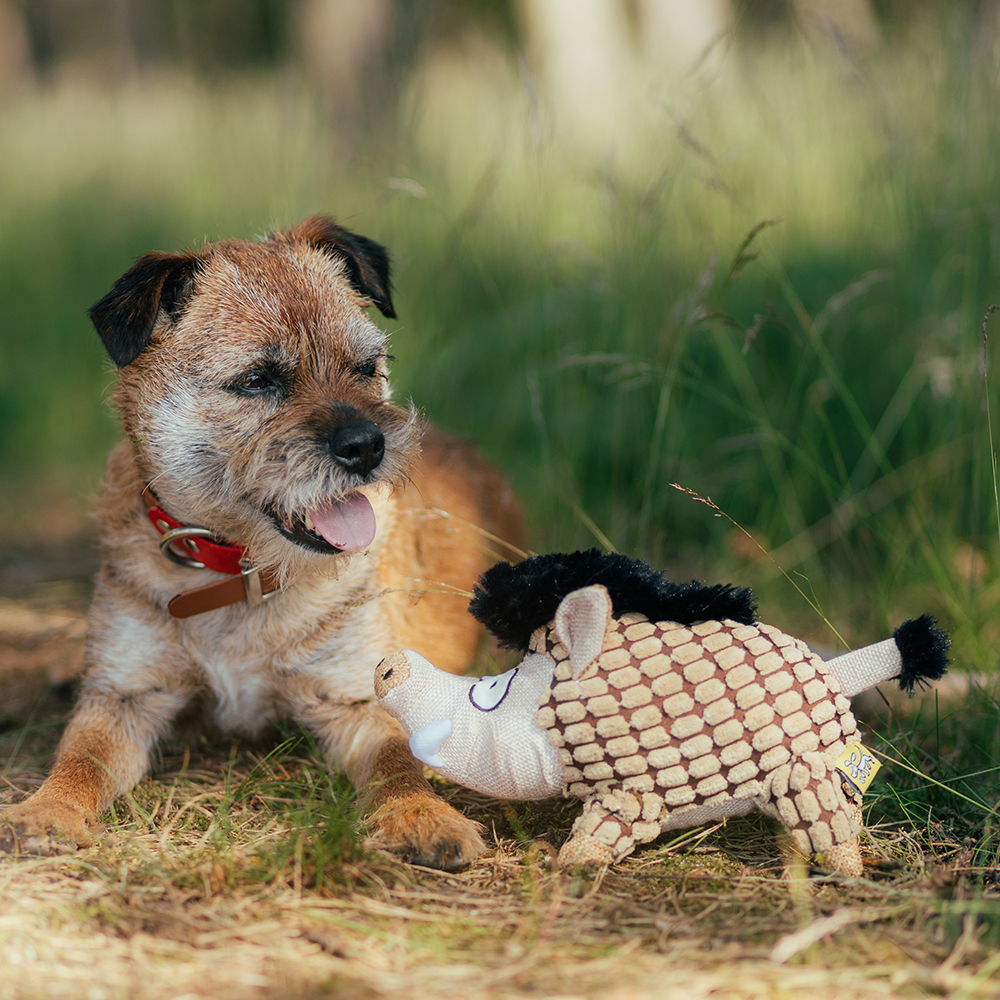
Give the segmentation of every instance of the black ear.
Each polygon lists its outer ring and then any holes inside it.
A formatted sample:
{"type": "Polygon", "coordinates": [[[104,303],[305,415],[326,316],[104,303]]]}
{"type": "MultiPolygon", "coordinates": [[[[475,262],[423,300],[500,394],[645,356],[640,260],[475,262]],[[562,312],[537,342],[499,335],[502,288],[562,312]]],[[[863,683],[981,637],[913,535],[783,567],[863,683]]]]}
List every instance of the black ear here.
{"type": "Polygon", "coordinates": [[[122,368],[134,361],[149,343],[158,314],[161,309],[175,316],[184,297],[184,291],[200,261],[199,256],[192,254],[183,255],[152,252],[143,256],[115,283],[110,292],[90,309],[89,315],[109,355],[118,367],[122,368]]]}
{"type": "Polygon", "coordinates": [[[385,317],[396,318],[390,295],[390,264],[387,250],[375,241],[356,234],[340,226],[327,216],[317,215],[306,219],[289,231],[287,239],[292,240],[303,240],[345,260],[352,286],[376,305],[385,317]]]}

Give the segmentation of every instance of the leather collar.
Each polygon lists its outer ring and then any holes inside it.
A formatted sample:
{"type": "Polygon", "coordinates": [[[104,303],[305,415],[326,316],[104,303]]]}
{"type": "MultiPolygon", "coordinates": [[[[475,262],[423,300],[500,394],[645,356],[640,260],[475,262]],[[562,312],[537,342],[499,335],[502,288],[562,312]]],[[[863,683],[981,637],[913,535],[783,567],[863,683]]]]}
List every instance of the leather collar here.
{"type": "Polygon", "coordinates": [[[244,601],[254,608],[280,591],[279,581],[272,569],[251,567],[243,547],[217,539],[209,529],[185,525],[165,512],[147,483],[142,492],[142,499],[151,523],[161,536],[160,549],[172,562],[194,569],[204,569],[223,574],[227,577],[177,594],[168,603],[168,611],[174,618],[185,618],[244,601]]]}

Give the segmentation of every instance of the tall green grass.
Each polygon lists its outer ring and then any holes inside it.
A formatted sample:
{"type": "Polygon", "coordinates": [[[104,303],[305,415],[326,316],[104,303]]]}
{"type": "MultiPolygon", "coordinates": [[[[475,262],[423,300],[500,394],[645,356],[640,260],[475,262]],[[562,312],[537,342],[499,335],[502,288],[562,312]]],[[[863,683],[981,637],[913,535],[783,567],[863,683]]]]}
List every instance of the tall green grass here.
{"type": "Polygon", "coordinates": [[[138,253],[229,235],[248,236],[322,210],[391,247],[396,267],[395,381],[434,420],[474,437],[510,473],[524,497],[539,549],[609,542],[681,574],[743,579],[759,588],[765,614],[828,642],[831,635],[779,574],[723,520],[669,487],[674,481],[710,497],[795,573],[849,640],[872,639],[907,614],[930,608],[954,627],[962,662],[981,670],[993,670],[997,595],[991,583],[997,562],[978,328],[997,288],[996,80],[992,64],[929,42],[873,54],[863,66],[831,53],[766,50],[753,59],[732,55],[716,74],[624,99],[615,142],[599,155],[579,149],[503,60],[439,59],[424,68],[398,115],[372,147],[345,149],[311,97],[290,74],[232,80],[209,89],[177,79],[151,80],[116,93],[56,86],[0,108],[0,461],[7,533],[45,530],[33,522],[40,492],[82,498],[95,487],[116,426],[102,399],[113,379],[85,312],[138,253]]]}

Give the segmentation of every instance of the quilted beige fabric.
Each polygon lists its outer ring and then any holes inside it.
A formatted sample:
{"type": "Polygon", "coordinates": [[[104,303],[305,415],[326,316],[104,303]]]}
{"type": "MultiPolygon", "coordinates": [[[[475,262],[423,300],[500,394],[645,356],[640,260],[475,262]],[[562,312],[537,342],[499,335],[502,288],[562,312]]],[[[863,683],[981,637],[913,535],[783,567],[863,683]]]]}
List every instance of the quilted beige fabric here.
{"type": "Polygon", "coordinates": [[[567,793],[588,801],[560,858],[563,863],[618,860],[669,828],[685,827],[758,809],[781,821],[802,853],[834,853],[842,870],[860,875],[858,800],[848,801],[834,759],[858,737],[856,722],[838,681],[804,643],[767,624],[747,625],[730,620],[708,621],[688,626],[629,613],[610,623],[599,657],[574,681],[568,654],[549,626],[535,631],[530,649],[549,655],[556,663],[552,686],[542,700],[536,719],[558,751],[566,769],[567,793]]]}

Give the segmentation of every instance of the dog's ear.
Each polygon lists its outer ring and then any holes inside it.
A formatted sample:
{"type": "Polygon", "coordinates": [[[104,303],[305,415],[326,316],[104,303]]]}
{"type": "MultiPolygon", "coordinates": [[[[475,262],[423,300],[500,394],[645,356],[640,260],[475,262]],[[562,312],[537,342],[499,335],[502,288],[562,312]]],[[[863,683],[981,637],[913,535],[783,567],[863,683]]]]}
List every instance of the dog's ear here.
{"type": "Polygon", "coordinates": [[[351,285],[376,305],[385,317],[392,318],[396,317],[390,294],[390,265],[387,251],[383,246],[372,240],[354,233],[340,226],[327,216],[317,215],[304,220],[288,232],[289,241],[302,240],[345,260],[351,285]]]}
{"type": "Polygon", "coordinates": [[[179,312],[194,273],[201,261],[197,254],[170,254],[151,252],[138,259],[130,269],[116,281],[110,292],[90,309],[89,315],[110,357],[120,369],[135,360],[148,344],[160,309],[173,317],[179,312]]]}

